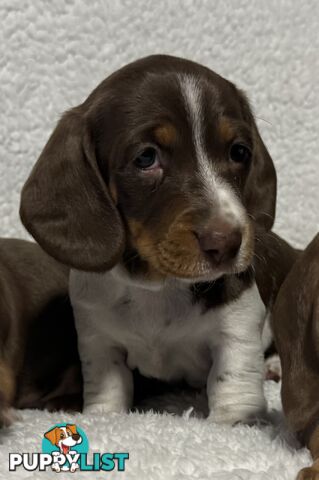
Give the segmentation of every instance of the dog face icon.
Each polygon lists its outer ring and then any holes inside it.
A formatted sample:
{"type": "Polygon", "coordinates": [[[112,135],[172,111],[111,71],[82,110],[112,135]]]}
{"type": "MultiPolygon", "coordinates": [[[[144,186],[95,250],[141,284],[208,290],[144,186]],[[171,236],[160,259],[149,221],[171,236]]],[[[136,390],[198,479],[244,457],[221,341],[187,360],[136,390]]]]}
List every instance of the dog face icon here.
{"type": "Polygon", "coordinates": [[[45,433],[44,436],[46,438],[54,445],[58,447],[59,451],[65,455],[70,453],[72,447],[82,442],[82,436],[77,432],[76,425],[68,424],[64,427],[56,427],[45,433]]]}

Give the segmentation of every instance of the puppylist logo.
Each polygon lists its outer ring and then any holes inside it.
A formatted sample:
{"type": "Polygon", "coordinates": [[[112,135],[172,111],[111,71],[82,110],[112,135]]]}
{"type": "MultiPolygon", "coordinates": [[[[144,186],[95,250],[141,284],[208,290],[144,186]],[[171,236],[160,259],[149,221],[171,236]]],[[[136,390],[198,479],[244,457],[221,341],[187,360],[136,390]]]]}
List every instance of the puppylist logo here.
{"type": "Polygon", "coordinates": [[[42,442],[42,453],[9,453],[9,471],[16,471],[19,467],[29,471],[44,471],[50,469],[58,473],[63,472],[89,471],[92,472],[103,471],[110,472],[114,470],[121,472],[125,471],[126,462],[129,458],[128,452],[106,453],[94,453],[89,456],[89,443],[85,432],[79,427],[73,424],[57,424],[45,433],[42,442]]]}

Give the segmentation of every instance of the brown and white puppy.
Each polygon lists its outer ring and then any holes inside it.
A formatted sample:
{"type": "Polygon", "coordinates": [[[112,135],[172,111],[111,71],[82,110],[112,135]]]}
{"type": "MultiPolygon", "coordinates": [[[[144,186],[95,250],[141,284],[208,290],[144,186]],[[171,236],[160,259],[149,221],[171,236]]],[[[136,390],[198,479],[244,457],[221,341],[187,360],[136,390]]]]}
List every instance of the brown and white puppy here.
{"type": "Polygon", "coordinates": [[[14,406],[20,408],[30,407],[55,409],[62,408],[81,408],[81,374],[76,345],[76,333],[74,328],[72,311],[68,297],[68,269],[51,258],[36,244],[22,240],[12,239],[0,239],[0,425],[7,425],[11,418],[9,407],[14,406]],[[56,354],[56,345],[65,352],[62,362],[56,354]]]}
{"type": "Polygon", "coordinates": [[[282,365],[282,399],[283,407],[289,426],[297,435],[301,441],[309,447],[314,460],[312,467],[304,469],[299,473],[298,480],[319,480],[319,405],[318,401],[319,389],[319,233],[300,256],[281,287],[274,308],[272,322],[275,338],[282,365]]]}
{"type": "Polygon", "coordinates": [[[252,418],[264,408],[261,333],[265,312],[254,278],[252,267],[255,229],[269,230],[274,222],[276,194],[276,176],[273,163],[262,141],[246,98],[234,85],[207,68],[190,61],[168,56],[150,56],[126,66],[103,81],[82,104],[64,115],[49,140],[22,192],[21,217],[25,226],[48,253],[73,268],[70,281],[71,297],[75,313],[84,378],[84,404],[86,411],[120,411],[131,407],[133,395],[132,369],[138,368],[143,375],[171,382],[183,379],[193,386],[206,386],[212,420],[231,423],[252,418]]]}

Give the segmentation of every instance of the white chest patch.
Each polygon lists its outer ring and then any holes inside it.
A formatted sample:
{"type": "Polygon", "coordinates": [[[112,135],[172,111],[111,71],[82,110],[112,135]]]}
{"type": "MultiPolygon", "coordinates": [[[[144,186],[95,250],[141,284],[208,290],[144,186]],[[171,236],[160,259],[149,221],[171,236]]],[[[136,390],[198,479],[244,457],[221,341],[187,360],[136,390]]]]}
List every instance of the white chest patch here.
{"type": "Polygon", "coordinates": [[[138,368],[143,375],[167,381],[173,381],[185,379],[191,386],[205,386],[212,363],[212,350],[224,341],[225,330],[231,328],[225,320],[237,311],[240,323],[242,310],[246,308],[246,293],[239,300],[205,312],[201,303],[193,303],[193,298],[188,286],[175,282],[168,283],[162,290],[153,291],[132,285],[125,285],[110,273],[103,275],[71,272],[71,297],[76,319],[76,323],[79,336],[85,339],[87,345],[91,344],[97,352],[101,349],[118,348],[124,352],[129,369],[138,368]]]}
{"type": "Polygon", "coordinates": [[[138,293],[126,291],[118,303],[112,306],[112,317],[114,314],[114,325],[121,321],[124,333],[119,335],[117,331],[113,332],[113,339],[121,343],[127,352],[127,362],[130,369],[138,368],[143,375],[169,381],[184,379],[194,386],[200,386],[205,384],[211,364],[210,354],[207,342],[207,335],[213,332],[212,318],[208,319],[206,315],[202,315],[200,305],[192,305],[190,292],[165,289],[163,291],[153,292],[138,289],[138,293]],[[132,297],[128,302],[126,295],[132,297]]]}

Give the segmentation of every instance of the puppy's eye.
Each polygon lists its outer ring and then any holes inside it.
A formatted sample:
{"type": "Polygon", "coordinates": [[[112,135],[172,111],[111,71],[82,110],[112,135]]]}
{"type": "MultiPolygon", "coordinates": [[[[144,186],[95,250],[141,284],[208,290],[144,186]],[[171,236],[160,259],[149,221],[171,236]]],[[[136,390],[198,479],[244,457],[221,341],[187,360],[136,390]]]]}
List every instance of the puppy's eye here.
{"type": "Polygon", "coordinates": [[[159,163],[157,151],[154,148],[150,147],[146,149],[134,160],[134,163],[138,168],[143,170],[147,170],[155,168],[159,166],[159,163]]]}
{"type": "Polygon", "coordinates": [[[250,162],[251,158],[251,153],[250,149],[246,146],[242,144],[238,143],[234,143],[231,147],[230,152],[230,157],[233,162],[238,163],[246,164],[250,162]]]}

